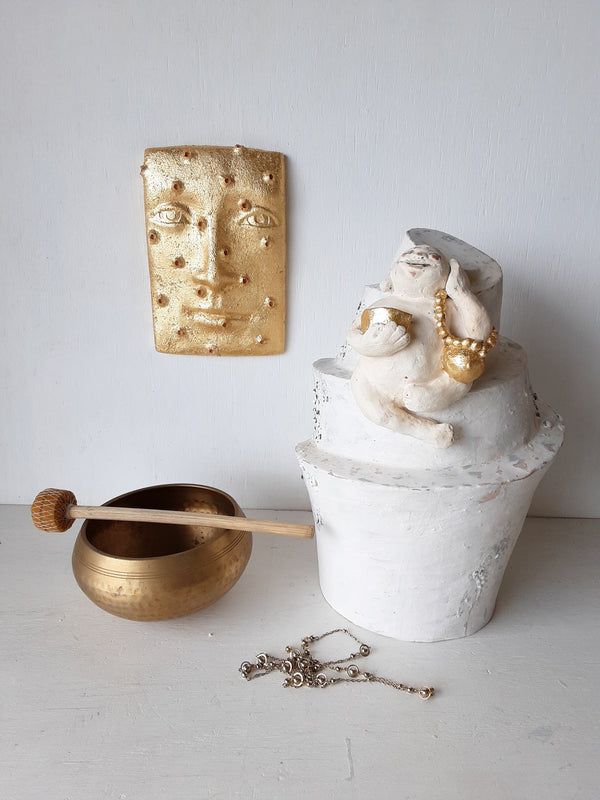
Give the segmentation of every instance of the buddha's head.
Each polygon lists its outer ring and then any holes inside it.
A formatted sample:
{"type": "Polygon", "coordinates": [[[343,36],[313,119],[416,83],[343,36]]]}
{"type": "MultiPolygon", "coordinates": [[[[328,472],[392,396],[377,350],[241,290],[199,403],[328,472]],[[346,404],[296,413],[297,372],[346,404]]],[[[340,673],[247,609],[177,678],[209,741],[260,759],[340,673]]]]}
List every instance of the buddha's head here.
{"type": "Polygon", "coordinates": [[[449,274],[450,269],[447,259],[436,248],[426,245],[419,245],[399,253],[394,260],[389,274],[389,287],[395,294],[413,297],[432,297],[438,289],[444,286],[449,274]]]}
{"type": "Polygon", "coordinates": [[[281,353],[284,347],[285,303],[285,185],[284,158],[281,153],[230,147],[171,147],[146,150],[142,174],[144,179],[146,223],[156,348],[161,352],[194,354],[247,355],[281,353]]]}

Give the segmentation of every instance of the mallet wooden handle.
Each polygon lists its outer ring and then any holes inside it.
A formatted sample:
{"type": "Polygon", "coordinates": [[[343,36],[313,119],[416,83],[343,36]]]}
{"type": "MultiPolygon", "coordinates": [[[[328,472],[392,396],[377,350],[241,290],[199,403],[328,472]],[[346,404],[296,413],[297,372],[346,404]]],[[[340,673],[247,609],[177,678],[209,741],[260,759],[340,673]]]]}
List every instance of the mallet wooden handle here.
{"type": "Polygon", "coordinates": [[[132,508],[125,508],[114,506],[78,506],[74,495],[67,490],[47,489],[37,495],[31,508],[32,518],[36,527],[45,531],[64,531],[71,527],[75,519],[95,519],[189,525],[203,525],[211,527],[277,534],[311,539],[314,535],[314,526],[265,520],[257,520],[240,517],[183,511],[132,508]]]}

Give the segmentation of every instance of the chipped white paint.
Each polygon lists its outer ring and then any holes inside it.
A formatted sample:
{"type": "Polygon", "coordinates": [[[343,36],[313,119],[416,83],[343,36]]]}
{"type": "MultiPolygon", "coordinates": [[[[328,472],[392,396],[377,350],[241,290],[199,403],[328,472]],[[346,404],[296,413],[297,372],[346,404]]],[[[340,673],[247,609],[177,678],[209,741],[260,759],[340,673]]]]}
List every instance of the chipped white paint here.
{"type": "MultiPolygon", "coordinates": [[[[458,401],[435,412],[436,423],[453,428],[455,441],[445,449],[434,447],[420,436],[408,436],[372,421],[364,415],[351,388],[362,362],[344,347],[337,358],[316,361],[313,439],[300,445],[297,450],[315,515],[321,589],[332,606],[351,621],[376,632],[409,641],[432,641],[462,637],[478,631],[492,616],[500,583],[536,488],[563,441],[563,426],[559,417],[539,400],[530,387],[525,353],[519,345],[502,338],[488,356],[485,374],[458,401]]],[[[489,315],[498,325],[501,296],[501,272],[496,264],[475,249],[471,261],[469,245],[435,231],[418,231],[419,237],[431,236],[441,250],[447,238],[467,266],[477,261],[479,287],[490,304],[489,315]]],[[[359,309],[372,304],[378,291],[368,286],[359,309]]],[[[413,230],[407,236],[414,242],[413,230]]]]}

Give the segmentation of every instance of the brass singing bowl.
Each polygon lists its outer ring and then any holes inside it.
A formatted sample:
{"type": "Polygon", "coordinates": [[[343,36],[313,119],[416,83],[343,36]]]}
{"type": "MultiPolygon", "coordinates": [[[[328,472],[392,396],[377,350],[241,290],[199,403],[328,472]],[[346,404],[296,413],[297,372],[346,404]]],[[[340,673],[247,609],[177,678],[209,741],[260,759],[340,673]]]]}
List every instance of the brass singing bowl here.
{"type": "MultiPolygon", "coordinates": [[[[247,565],[252,550],[252,533],[204,526],[87,519],[83,524],[75,544],[72,559],[73,572],[81,589],[96,605],[114,615],[133,620],[163,620],[192,614],[214,603],[235,585],[247,565]]],[[[246,516],[231,496],[215,488],[190,484],[169,484],[140,489],[117,497],[104,504],[108,506],[200,511],[242,517],[246,516]]]]}

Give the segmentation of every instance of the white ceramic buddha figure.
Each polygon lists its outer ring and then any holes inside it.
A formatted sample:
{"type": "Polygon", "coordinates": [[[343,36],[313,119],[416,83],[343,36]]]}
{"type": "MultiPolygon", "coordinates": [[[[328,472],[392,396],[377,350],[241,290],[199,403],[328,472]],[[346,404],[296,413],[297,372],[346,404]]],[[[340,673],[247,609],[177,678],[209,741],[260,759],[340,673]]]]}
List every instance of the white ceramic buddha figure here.
{"type": "Polygon", "coordinates": [[[361,314],[355,319],[347,335],[348,344],[358,352],[359,359],[351,380],[351,386],[354,397],[363,414],[374,423],[400,433],[412,436],[442,448],[450,446],[455,439],[452,425],[434,420],[430,415],[448,407],[468,393],[473,384],[460,382],[450,377],[442,366],[443,343],[438,333],[434,311],[435,293],[444,288],[448,294],[447,311],[448,326],[455,336],[484,341],[493,329],[487,311],[470,289],[468,276],[455,259],[448,262],[442,253],[430,246],[419,245],[397,255],[392,265],[388,279],[380,285],[388,294],[372,306],[397,309],[413,316],[408,328],[393,321],[372,323],[363,333],[361,329],[361,314]]]}

